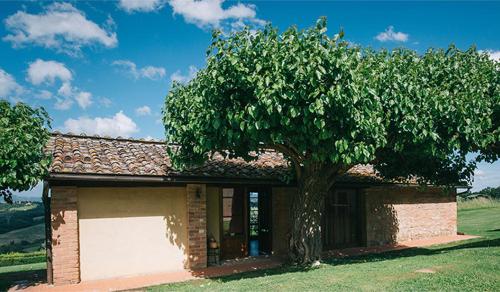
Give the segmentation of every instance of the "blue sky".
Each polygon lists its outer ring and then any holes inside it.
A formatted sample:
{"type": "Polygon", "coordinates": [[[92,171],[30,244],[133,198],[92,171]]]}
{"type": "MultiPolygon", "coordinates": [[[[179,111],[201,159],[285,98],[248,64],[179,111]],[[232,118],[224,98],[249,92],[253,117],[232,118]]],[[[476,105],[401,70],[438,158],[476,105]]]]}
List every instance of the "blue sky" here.
{"type": "MultiPolygon", "coordinates": [[[[294,24],[301,28],[313,25],[318,17],[327,15],[329,31],[332,35],[343,27],[346,40],[365,46],[392,48],[403,46],[422,52],[431,47],[446,47],[452,43],[463,49],[475,44],[479,50],[488,51],[492,58],[500,59],[500,2],[437,2],[423,1],[419,2],[397,1],[383,2],[283,1],[161,0],[126,0],[120,1],[59,2],[41,1],[0,1],[0,97],[14,101],[21,100],[35,106],[45,106],[53,120],[53,129],[68,132],[120,136],[163,138],[163,128],[160,121],[163,102],[173,79],[184,83],[191,78],[196,70],[204,66],[205,51],[210,42],[212,28],[219,28],[228,33],[249,24],[257,29],[268,21],[282,29],[294,24]]],[[[475,176],[474,189],[500,185],[500,162],[492,165],[481,164],[475,176]]]]}

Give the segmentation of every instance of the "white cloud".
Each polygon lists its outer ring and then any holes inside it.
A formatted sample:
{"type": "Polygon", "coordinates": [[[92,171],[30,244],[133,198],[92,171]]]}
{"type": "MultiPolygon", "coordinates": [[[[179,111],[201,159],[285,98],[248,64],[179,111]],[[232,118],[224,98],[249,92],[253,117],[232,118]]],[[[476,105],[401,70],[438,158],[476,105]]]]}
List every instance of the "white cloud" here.
{"type": "Polygon", "coordinates": [[[71,108],[74,102],[72,99],[68,98],[57,98],[57,100],[55,104],[54,103],[54,108],[58,110],[67,110],[71,108]]]}
{"type": "Polygon", "coordinates": [[[39,14],[31,14],[23,11],[19,11],[5,19],[6,30],[11,33],[7,35],[2,40],[11,42],[13,47],[22,47],[28,44],[32,44],[52,49],[72,55],[78,55],[82,47],[96,44],[100,44],[108,48],[115,47],[118,42],[117,37],[115,32],[109,31],[86,18],[85,14],[69,3],[54,3],[45,7],[44,11],[39,14]]]}
{"type": "Polygon", "coordinates": [[[401,42],[405,42],[408,40],[409,36],[408,34],[402,32],[398,32],[394,31],[394,27],[393,26],[389,26],[385,31],[380,33],[375,37],[378,41],[385,42],[390,41],[401,42]]]}
{"type": "Polygon", "coordinates": [[[97,118],[80,117],[76,119],[69,119],[64,122],[63,131],[75,133],[84,133],[92,135],[101,135],[117,137],[116,136],[128,137],[135,133],[139,132],[139,128],[133,120],[120,111],[111,117],[95,117],[97,118]]]}
{"type": "Polygon", "coordinates": [[[131,76],[135,79],[143,78],[147,78],[153,80],[159,80],[163,78],[166,74],[166,70],[162,67],[146,66],[141,68],[137,68],[137,66],[134,62],[127,60],[117,60],[112,63],[112,65],[120,67],[123,71],[131,76]]]}
{"type": "Polygon", "coordinates": [[[184,84],[188,82],[195,77],[198,70],[195,66],[190,66],[189,69],[189,71],[187,75],[181,75],[183,74],[179,70],[173,73],[170,77],[171,81],[179,82],[180,83],[184,84]]]}
{"type": "Polygon", "coordinates": [[[150,78],[148,79],[155,80],[160,79],[164,77],[166,73],[166,70],[163,68],[161,67],[147,66],[140,69],[140,75],[145,78],[150,78]]]}
{"type": "Polygon", "coordinates": [[[138,116],[143,116],[152,114],[151,113],[151,109],[150,107],[145,105],[146,106],[139,107],[135,109],[135,111],[138,116]]]}
{"type": "Polygon", "coordinates": [[[99,100],[99,104],[107,108],[107,107],[111,106],[112,102],[109,98],[103,97],[102,96],[99,100]]]}
{"type": "Polygon", "coordinates": [[[482,162],[478,164],[478,168],[474,171],[473,191],[478,191],[484,188],[489,187],[496,187],[500,186],[500,162],[496,161],[498,162],[490,163],[482,162]]]}
{"type": "Polygon", "coordinates": [[[40,90],[36,96],[37,98],[46,100],[51,99],[53,95],[50,91],[46,90],[40,90]]]}
{"type": "MultiPolygon", "coordinates": [[[[38,58],[36,61],[31,63],[27,71],[27,80],[34,85],[46,84],[53,85],[56,80],[60,80],[62,84],[57,91],[58,97],[54,107],[59,110],[69,110],[75,101],[82,109],[86,109],[93,103],[92,99],[92,95],[90,92],[82,91],[72,85],[71,81],[73,78],[71,71],[62,63],[54,61],[45,61],[38,58]]],[[[44,96],[49,97],[49,92],[45,90],[44,96]]]]}
{"type": "Polygon", "coordinates": [[[201,28],[220,28],[226,23],[222,23],[225,21],[230,23],[234,21],[243,22],[246,24],[262,25],[266,22],[256,17],[256,9],[255,5],[239,3],[225,8],[222,7],[224,0],[170,0],[169,3],[173,10],[173,14],[178,14],[182,16],[186,22],[194,24],[201,28]]]}
{"type": "Polygon", "coordinates": [[[148,12],[158,10],[162,8],[165,2],[165,0],[120,0],[118,6],[122,9],[129,13],[138,12],[148,12]]]}
{"type": "Polygon", "coordinates": [[[474,172],[474,176],[478,178],[486,177],[484,176],[486,175],[485,171],[484,171],[480,169],[476,169],[474,172]]]}
{"type": "Polygon", "coordinates": [[[79,92],[75,97],[75,99],[80,107],[83,109],[85,109],[93,103],[92,98],[92,94],[88,92],[82,91],[83,92],[79,92]]]}
{"type": "Polygon", "coordinates": [[[481,50],[478,52],[483,53],[483,52],[489,55],[490,59],[495,61],[500,62],[500,50],[485,50],[483,51],[481,50]]]}
{"type": "Polygon", "coordinates": [[[69,96],[73,95],[73,89],[70,82],[64,82],[58,90],[58,94],[65,97],[69,97],[69,96]]]}
{"type": "Polygon", "coordinates": [[[46,83],[53,84],[56,79],[59,79],[63,82],[69,82],[72,78],[72,74],[70,70],[62,63],[54,61],[46,61],[38,59],[34,62],[30,63],[27,74],[27,80],[33,84],[38,85],[42,83],[46,83]]]}
{"type": "Polygon", "coordinates": [[[17,97],[23,93],[24,91],[23,87],[18,84],[15,80],[14,77],[2,69],[0,67],[0,98],[15,97],[17,97]]]}

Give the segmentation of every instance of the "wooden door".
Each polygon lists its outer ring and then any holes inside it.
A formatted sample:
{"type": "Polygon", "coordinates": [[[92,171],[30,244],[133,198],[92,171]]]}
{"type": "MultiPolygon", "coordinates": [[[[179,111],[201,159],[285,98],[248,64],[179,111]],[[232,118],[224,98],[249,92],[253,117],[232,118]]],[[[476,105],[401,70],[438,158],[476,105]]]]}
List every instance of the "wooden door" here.
{"type": "Polygon", "coordinates": [[[325,206],[325,210],[322,221],[322,233],[323,249],[326,250],[351,247],[356,247],[361,246],[361,221],[362,215],[360,211],[359,195],[355,189],[338,189],[330,191],[326,199],[325,206]]]}
{"type": "Polygon", "coordinates": [[[243,188],[237,187],[233,188],[222,188],[222,208],[221,224],[222,228],[221,255],[222,259],[232,259],[246,256],[247,248],[245,216],[245,193],[243,188]]]}

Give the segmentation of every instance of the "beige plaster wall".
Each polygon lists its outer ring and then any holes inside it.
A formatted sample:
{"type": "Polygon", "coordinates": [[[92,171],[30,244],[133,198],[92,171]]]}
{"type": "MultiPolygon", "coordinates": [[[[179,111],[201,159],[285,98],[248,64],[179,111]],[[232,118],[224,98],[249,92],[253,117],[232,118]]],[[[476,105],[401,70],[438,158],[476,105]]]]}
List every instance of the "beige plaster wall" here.
{"type": "Polygon", "coordinates": [[[220,245],[220,187],[207,187],[207,236],[213,235],[217,241],[220,245]]]}
{"type": "Polygon", "coordinates": [[[105,278],[178,270],[183,270],[186,260],[187,232],[186,189],[182,187],[178,188],[78,188],[78,206],[80,249],[80,268],[82,281],[105,278]]]}

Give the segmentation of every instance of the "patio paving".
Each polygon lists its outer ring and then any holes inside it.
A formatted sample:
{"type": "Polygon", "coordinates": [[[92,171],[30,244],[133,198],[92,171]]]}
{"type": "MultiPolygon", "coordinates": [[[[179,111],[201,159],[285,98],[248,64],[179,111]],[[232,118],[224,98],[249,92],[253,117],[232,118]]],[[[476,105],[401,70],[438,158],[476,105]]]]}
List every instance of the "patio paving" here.
{"type": "MultiPolygon", "coordinates": [[[[276,257],[251,257],[249,258],[227,261],[221,265],[195,270],[187,270],[155,274],[102,280],[88,281],[77,284],[58,286],[53,286],[42,283],[22,283],[13,287],[8,291],[28,291],[55,292],[90,291],[94,292],[103,291],[140,290],[145,287],[163,284],[179,282],[190,280],[217,277],[245,272],[262,269],[274,268],[283,264],[282,260],[276,257]]],[[[379,253],[389,251],[430,246],[431,245],[451,243],[452,242],[476,238],[479,236],[461,235],[455,235],[453,236],[443,236],[420,240],[416,240],[400,242],[398,245],[392,245],[363,248],[355,248],[336,250],[325,252],[325,257],[343,257],[373,253],[379,253]]]]}

